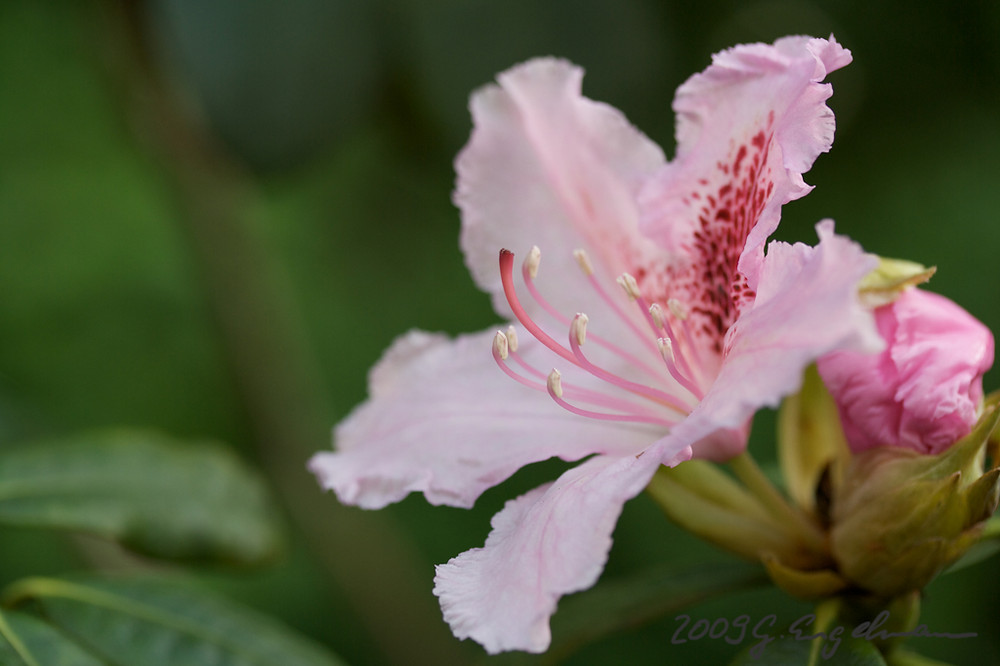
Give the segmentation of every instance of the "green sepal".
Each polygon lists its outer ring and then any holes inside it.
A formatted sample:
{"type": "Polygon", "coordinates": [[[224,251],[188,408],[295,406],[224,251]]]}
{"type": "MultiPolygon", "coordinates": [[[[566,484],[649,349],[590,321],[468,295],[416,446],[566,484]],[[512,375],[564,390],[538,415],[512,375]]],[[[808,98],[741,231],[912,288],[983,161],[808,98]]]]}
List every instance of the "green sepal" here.
{"type": "Polygon", "coordinates": [[[923,587],[941,571],[953,563],[978,541],[986,518],[996,509],[999,475],[995,470],[982,474],[985,445],[1000,419],[1000,410],[991,407],[981,418],[970,434],[942,453],[932,456],[897,447],[876,448],[855,455],[845,477],[846,481],[833,506],[831,545],[842,574],[858,586],[883,598],[892,598],[923,587]]]}
{"type": "Polygon", "coordinates": [[[840,484],[843,468],[851,455],[842,429],[836,404],[823,383],[815,364],[806,369],[801,390],[784,400],[779,411],[777,427],[777,449],[779,462],[789,496],[803,509],[822,519],[826,507],[817,505],[821,479],[827,474],[830,487],[825,492],[833,493],[840,484]]]}
{"type": "Polygon", "coordinates": [[[927,282],[936,271],[936,267],[927,267],[912,261],[879,257],[880,261],[879,266],[863,278],[859,286],[859,292],[863,302],[868,306],[873,308],[893,302],[907,288],[927,282]]]}
{"type": "Polygon", "coordinates": [[[849,583],[837,573],[830,569],[808,570],[799,570],[784,565],[772,554],[766,554],[762,560],[771,579],[777,586],[791,596],[805,600],[816,600],[830,597],[842,591],[848,587],[849,583]]]}
{"type": "Polygon", "coordinates": [[[802,562],[799,546],[787,528],[772,518],[756,497],[711,463],[699,460],[691,460],[673,468],[661,467],[654,476],[646,490],[670,519],[679,526],[708,541],[748,559],[757,560],[766,552],[776,553],[784,559],[797,563],[802,562]]]}

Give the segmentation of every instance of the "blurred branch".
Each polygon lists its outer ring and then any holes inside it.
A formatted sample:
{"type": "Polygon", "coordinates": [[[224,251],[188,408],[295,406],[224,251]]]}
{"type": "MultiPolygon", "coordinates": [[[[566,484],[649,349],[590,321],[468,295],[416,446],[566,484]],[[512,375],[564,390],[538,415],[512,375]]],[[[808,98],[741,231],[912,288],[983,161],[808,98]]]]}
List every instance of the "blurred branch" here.
{"type": "Polygon", "coordinates": [[[280,272],[247,218],[248,204],[254,200],[254,182],[201,125],[184,110],[154,63],[139,3],[108,0],[105,40],[110,70],[122,92],[129,121],[150,150],[161,159],[181,207],[179,218],[198,267],[240,397],[248,415],[261,464],[278,489],[289,512],[339,588],[344,591],[385,658],[393,663],[461,663],[464,650],[448,633],[427,587],[414,584],[428,579],[430,572],[418,568],[413,546],[386,515],[346,509],[322,493],[304,467],[307,459],[326,438],[330,424],[326,422],[324,394],[313,362],[287,301],[282,299],[280,272]]]}

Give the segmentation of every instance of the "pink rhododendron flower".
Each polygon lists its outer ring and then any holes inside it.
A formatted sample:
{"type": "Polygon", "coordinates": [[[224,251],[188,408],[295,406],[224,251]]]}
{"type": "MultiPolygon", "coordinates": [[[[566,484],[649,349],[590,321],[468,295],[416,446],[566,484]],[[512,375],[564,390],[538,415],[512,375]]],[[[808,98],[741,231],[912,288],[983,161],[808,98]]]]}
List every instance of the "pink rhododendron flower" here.
{"type": "Polygon", "coordinates": [[[835,352],[818,361],[821,376],[837,402],[846,437],[852,450],[857,453],[876,446],[901,446],[926,454],[939,453],[969,433],[978,416],[983,396],[982,377],[994,361],[994,342],[990,330],[959,306],[943,296],[913,288],[906,291],[894,302],[877,308],[875,313],[878,330],[887,343],[886,349],[874,356],[848,351],[835,352]]]}
{"type": "Polygon", "coordinates": [[[492,653],[515,649],[544,652],[550,641],[548,621],[560,596],[592,586],[603,568],[622,504],[642,491],[659,465],[674,465],[693,456],[724,460],[745,450],[747,423],[756,410],[798,389],[805,366],[836,348],[881,349],[871,314],[857,299],[858,281],[878,263],[826,223],[818,225],[819,245],[763,244],[778,223],[781,205],[810,191],[800,175],[831,145],[834,129],[825,74],[850,62],[850,54],[833,40],[797,37],[729,49],[677,91],[678,151],[672,163],[616,110],[581,96],[582,70],[562,60],[538,59],[511,69],[472,97],[474,132],[457,160],[456,202],[462,213],[461,245],[476,283],[493,295],[496,311],[520,324],[456,338],[411,331],[396,342],[370,375],[371,398],[336,428],[336,452],[317,454],[309,467],[343,502],[376,509],[418,490],[432,503],[469,507],[481,493],[525,465],[552,457],[583,462],[550,483],[510,501],[494,518],[486,544],[437,567],[435,592],[456,637],[472,637],[492,653]]]}

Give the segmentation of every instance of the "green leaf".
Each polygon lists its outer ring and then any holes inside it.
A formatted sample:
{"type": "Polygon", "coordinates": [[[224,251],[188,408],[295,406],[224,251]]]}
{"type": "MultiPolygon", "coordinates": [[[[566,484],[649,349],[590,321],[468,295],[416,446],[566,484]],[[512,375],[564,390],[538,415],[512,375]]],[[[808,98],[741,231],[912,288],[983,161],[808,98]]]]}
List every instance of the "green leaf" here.
{"type": "Polygon", "coordinates": [[[14,611],[0,612],[0,666],[102,666],[102,662],[44,621],[31,615],[14,611]]]}
{"type": "Polygon", "coordinates": [[[297,635],[273,619],[215,596],[168,579],[135,580],[30,578],[16,582],[4,592],[4,605],[35,602],[49,622],[106,663],[123,666],[173,666],[177,664],[224,666],[336,666],[342,662],[308,639],[297,635]]]}
{"type": "Polygon", "coordinates": [[[231,451],[214,443],[183,443],[158,434],[140,431],[117,431],[33,444],[0,454],[0,524],[81,530],[103,535],[144,554],[171,559],[206,560],[249,565],[275,558],[281,547],[281,529],[270,498],[259,477],[231,451]]]}
{"type": "Polygon", "coordinates": [[[679,570],[674,566],[655,567],[628,578],[600,583],[592,589],[563,600],[551,623],[553,641],[545,655],[530,655],[522,653],[509,653],[489,659],[490,664],[513,664],[556,663],[588,643],[618,632],[636,627],[694,604],[732,592],[765,584],[768,580],[761,567],[740,562],[725,562],[700,565],[679,570]]]}

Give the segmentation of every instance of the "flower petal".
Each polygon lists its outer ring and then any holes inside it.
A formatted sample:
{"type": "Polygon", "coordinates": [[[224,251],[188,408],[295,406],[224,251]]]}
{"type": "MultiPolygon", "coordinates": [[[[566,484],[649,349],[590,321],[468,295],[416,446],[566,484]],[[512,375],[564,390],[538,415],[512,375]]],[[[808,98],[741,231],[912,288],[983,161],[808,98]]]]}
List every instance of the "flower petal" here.
{"type": "Polygon", "coordinates": [[[642,231],[675,256],[665,270],[651,266],[646,284],[639,280],[645,292],[684,301],[693,312],[700,331],[711,338],[718,353],[722,336],[752,297],[764,242],[777,226],[782,204],[805,195],[811,188],[801,179],[818,155],[830,149],[834,132],[834,116],[824,102],[832,93],[831,85],[820,83],[828,72],[850,63],[851,55],[834,40],[795,37],[778,40],[774,45],[756,44],[738,46],[716,55],[710,68],[694,76],[679,88],[675,100],[678,148],[676,158],[645,184],[640,196],[642,231]]]}
{"type": "Polygon", "coordinates": [[[926,454],[939,453],[969,433],[976,421],[982,398],[982,376],[993,364],[994,340],[988,328],[955,303],[940,295],[913,288],[902,293],[898,299],[875,310],[877,325],[887,344],[886,350],[875,356],[842,350],[826,356],[818,364],[821,375],[837,402],[846,437],[853,451],[858,452],[877,446],[901,446],[926,454]]]}
{"type": "Polygon", "coordinates": [[[654,247],[638,235],[638,214],[635,197],[642,179],[665,162],[661,149],[628,123],[618,110],[581,96],[582,69],[562,60],[548,58],[529,61],[497,76],[499,85],[488,85],[474,94],[470,104],[475,126],[469,142],[456,160],[457,182],[454,200],[462,213],[461,246],[477,285],[493,294],[497,312],[509,317],[497,270],[497,251],[504,247],[522,256],[534,245],[541,247],[546,263],[539,280],[544,294],[560,311],[573,313],[590,306],[580,298],[588,292],[566,278],[580,274],[571,251],[586,248],[599,274],[612,280],[635,265],[631,255],[654,247]],[[551,283],[543,283],[549,274],[557,277],[551,283]]]}
{"type": "MultiPolygon", "coordinates": [[[[398,339],[370,374],[370,398],[335,428],[336,451],[317,453],[308,464],[326,489],[333,489],[342,503],[378,509],[415,491],[423,492],[430,503],[469,507],[485,489],[502,481],[522,466],[554,456],[573,461],[594,453],[637,453],[657,437],[649,427],[584,419],[562,410],[543,392],[536,392],[504,376],[489,353],[496,329],[451,340],[446,336],[413,331],[398,339]]],[[[548,352],[532,339],[522,343],[518,352],[530,362],[548,352]]]]}
{"type": "MultiPolygon", "coordinates": [[[[662,450],[649,450],[642,456],[598,456],[564,473],[559,479],[508,502],[492,521],[493,528],[483,548],[472,549],[437,567],[434,592],[440,599],[445,619],[458,639],[472,637],[492,654],[507,650],[546,651],[550,642],[549,618],[555,611],[560,596],[590,587],[599,578],[611,546],[611,536],[624,502],[640,493],[662,461],[662,450]]],[[[691,456],[688,448],[665,462],[672,466],[691,456]]]]}
{"type": "Polygon", "coordinates": [[[800,388],[805,367],[833,350],[848,349],[869,352],[881,351],[884,344],[876,329],[872,313],[861,304],[857,293],[860,280],[877,265],[878,260],[846,237],[834,235],[832,222],[826,221],[816,226],[821,241],[816,247],[772,241],[762,264],[756,299],[752,307],[737,320],[727,337],[725,355],[719,375],[705,397],[688,418],[676,426],[666,439],[676,445],[693,443],[696,457],[723,460],[739,453],[746,442],[734,437],[705,439],[721,430],[741,428],[762,406],[776,407],[781,399],[800,388]]]}

